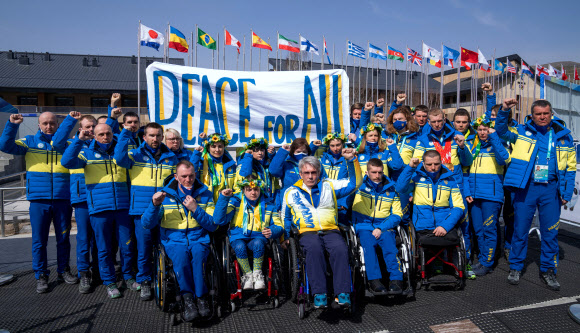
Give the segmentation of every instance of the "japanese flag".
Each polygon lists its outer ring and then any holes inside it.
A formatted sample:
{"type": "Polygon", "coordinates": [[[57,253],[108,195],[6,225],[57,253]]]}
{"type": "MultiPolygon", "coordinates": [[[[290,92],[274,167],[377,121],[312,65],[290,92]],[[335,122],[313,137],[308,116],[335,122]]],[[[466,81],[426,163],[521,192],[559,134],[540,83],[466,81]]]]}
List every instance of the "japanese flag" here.
{"type": "Polygon", "coordinates": [[[141,24],[140,27],[140,42],[142,46],[146,46],[154,48],[158,50],[160,46],[164,44],[164,35],[159,32],[141,24]]]}

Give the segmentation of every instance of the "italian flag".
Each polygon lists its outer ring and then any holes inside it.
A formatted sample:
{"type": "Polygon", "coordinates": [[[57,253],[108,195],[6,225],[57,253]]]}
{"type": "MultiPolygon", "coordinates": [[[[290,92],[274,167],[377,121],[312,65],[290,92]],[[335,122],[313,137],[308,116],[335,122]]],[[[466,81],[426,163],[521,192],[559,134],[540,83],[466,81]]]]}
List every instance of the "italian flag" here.
{"type": "Polygon", "coordinates": [[[300,52],[300,48],[298,42],[295,41],[287,38],[282,35],[278,34],[278,49],[282,50],[286,50],[292,52],[298,53],[300,52]]]}

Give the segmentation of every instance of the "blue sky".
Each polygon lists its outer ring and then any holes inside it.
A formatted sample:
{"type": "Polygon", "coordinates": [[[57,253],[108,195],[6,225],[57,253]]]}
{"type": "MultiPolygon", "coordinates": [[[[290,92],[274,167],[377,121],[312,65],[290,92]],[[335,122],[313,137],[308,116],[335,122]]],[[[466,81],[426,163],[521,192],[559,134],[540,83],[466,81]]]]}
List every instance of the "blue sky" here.
{"type": "MultiPolygon", "coordinates": [[[[480,49],[490,61],[495,48],[497,57],[518,53],[530,64],[566,61],[580,61],[577,23],[580,6],[579,0],[532,1],[458,0],[422,1],[339,0],[331,1],[203,1],[109,1],[32,1],[24,3],[15,1],[3,3],[0,15],[0,50],[111,55],[132,55],[137,53],[137,20],[154,29],[163,31],[169,22],[189,37],[196,24],[216,39],[218,32],[222,42],[224,26],[241,41],[246,34],[246,68],[249,68],[250,28],[266,41],[269,37],[275,51],[270,56],[275,57],[276,31],[297,41],[299,33],[320,46],[324,34],[332,57],[333,43],[336,47],[336,61],[340,62],[347,38],[366,48],[367,41],[384,48],[386,43],[404,52],[405,45],[421,52],[421,40],[439,50],[441,43],[453,48],[460,46],[474,50],[480,49]]],[[[211,67],[211,51],[198,46],[198,59],[200,67],[211,67]]],[[[235,69],[235,48],[229,46],[226,50],[228,69],[235,69]]],[[[163,55],[152,49],[143,47],[142,56],[163,55]]],[[[258,65],[258,49],[254,49],[254,70],[258,65]]],[[[262,68],[265,69],[267,51],[262,51],[262,68]]],[[[180,53],[170,50],[171,57],[183,57],[180,53]]]]}

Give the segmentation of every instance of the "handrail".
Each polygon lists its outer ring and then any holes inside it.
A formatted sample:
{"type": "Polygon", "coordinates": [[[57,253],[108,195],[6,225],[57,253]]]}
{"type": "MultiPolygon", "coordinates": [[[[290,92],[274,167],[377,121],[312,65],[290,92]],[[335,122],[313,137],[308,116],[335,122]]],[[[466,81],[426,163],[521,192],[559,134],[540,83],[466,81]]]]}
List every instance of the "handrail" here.
{"type": "MultiPolygon", "coordinates": [[[[25,201],[28,199],[20,199],[6,200],[4,199],[4,195],[5,191],[25,190],[26,188],[25,186],[22,186],[18,187],[12,187],[8,188],[4,187],[0,187],[0,233],[1,237],[6,237],[5,232],[5,210],[4,203],[6,202],[25,201]]],[[[20,212],[22,211],[17,211],[20,212]]]]}
{"type": "Polygon", "coordinates": [[[21,171],[23,172],[14,173],[14,174],[7,175],[0,177],[0,181],[14,177],[24,175],[28,172],[25,171],[21,171]]]}

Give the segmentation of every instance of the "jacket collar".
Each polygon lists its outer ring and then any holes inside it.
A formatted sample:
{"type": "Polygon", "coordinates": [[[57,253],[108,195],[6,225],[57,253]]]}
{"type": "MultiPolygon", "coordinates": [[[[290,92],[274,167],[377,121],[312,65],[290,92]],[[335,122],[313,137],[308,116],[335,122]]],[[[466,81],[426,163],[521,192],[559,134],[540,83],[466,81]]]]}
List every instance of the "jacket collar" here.
{"type": "Polygon", "coordinates": [[[107,151],[103,151],[97,143],[97,141],[98,140],[94,139],[89,143],[89,149],[90,149],[97,152],[104,153],[105,153],[112,156],[114,152],[114,149],[117,143],[117,137],[113,136],[113,141],[112,139],[111,145],[107,151]]]}
{"type": "MultiPolygon", "coordinates": [[[[380,194],[387,192],[390,189],[395,187],[395,182],[394,182],[385,176],[384,175],[381,182],[379,185],[379,191],[376,192],[380,194]]],[[[363,180],[363,183],[367,185],[368,188],[374,189],[374,184],[366,174],[363,180]]]]}
{"type": "MultiPolygon", "coordinates": [[[[165,181],[166,185],[164,186],[163,191],[174,198],[174,199],[179,200],[179,193],[178,195],[179,187],[178,189],[179,182],[171,175],[165,181]]],[[[196,197],[208,190],[208,187],[200,182],[197,178],[193,185],[192,197],[196,197]]]]}
{"type": "MultiPolygon", "coordinates": [[[[453,179],[454,175],[452,171],[451,171],[444,165],[441,166],[440,175],[438,181],[450,178],[453,179]]],[[[417,167],[416,171],[419,175],[428,179],[430,179],[430,178],[424,169],[423,163],[421,161],[421,164],[417,167]]]]}

